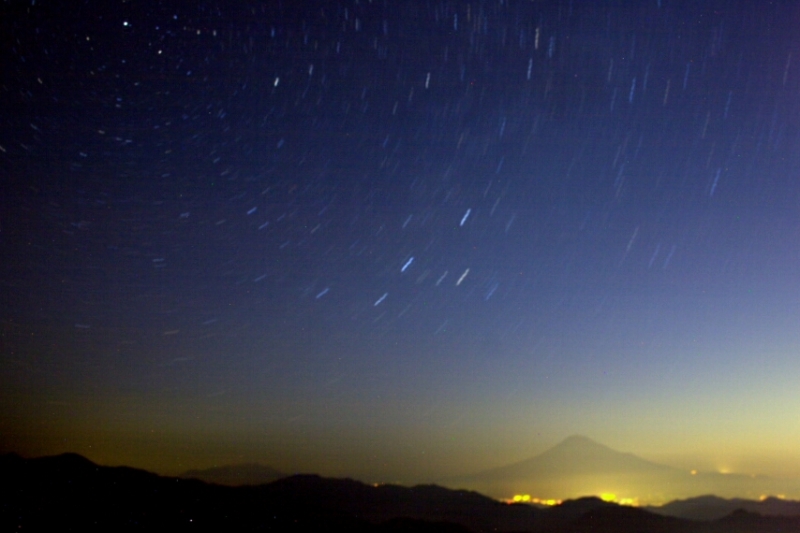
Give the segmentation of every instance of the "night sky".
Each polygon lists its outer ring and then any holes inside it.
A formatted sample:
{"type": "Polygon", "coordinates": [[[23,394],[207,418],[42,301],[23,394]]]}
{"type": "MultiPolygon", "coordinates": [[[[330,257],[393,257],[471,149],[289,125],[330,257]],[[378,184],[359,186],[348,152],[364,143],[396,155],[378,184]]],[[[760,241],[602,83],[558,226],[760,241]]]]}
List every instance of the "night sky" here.
{"type": "Polygon", "coordinates": [[[125,464],[164,473],[254,460],[284,471],[412,482],[478,471],[531,457],[574,433],[678,467],[800,476],[800,148],[800,7],[793,1],[308,1],[302,2],[4,1],[0,6],[0,449],[32,456],[73,451],[103,464],[125,464]]]}

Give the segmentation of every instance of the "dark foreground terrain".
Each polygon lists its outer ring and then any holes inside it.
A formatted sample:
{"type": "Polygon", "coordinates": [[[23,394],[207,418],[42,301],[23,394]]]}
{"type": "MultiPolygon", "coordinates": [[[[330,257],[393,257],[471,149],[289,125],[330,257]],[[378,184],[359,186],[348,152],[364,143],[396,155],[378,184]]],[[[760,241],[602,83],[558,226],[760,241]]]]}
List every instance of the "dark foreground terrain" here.
{"type": "Polygon", "coordinates": [[[225,487],[196,480],[165,477],[126,467],[101,467],[75,454],[26,460],[14,454],[0,456],[0,528],[4,531],[180,531],[369,532],[453,532],[528,531],[540,533],[623,533],[627,532],[648,533],[745,533],[800,532],[800,517],[767,517],[739,510],[715,521],[695,521],[659,515],[639,509],[608,504],[594,498],[579,499],[545,510],[523,505],[507,505],[473,492],[455,491],[433,486],[402,487],[389,485],[373,486],[350,480],[327,479],[316,476],[291,476],[265,485],[246,487],[225,487]]]}

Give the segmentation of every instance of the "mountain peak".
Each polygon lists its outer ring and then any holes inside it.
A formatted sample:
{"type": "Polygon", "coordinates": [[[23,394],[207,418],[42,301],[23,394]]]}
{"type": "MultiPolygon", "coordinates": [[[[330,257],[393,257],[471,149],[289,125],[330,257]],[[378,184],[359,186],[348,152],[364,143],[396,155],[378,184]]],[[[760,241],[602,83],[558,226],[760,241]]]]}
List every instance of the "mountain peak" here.
{"type": "Polygon", "coordinates": [[[466,487],[500,497],[506,497],[510,494],[535,494],[564,499],[590,494],[613,493],[645,495],[644,489],[653,485],[652,480],[662,481],[677,471],[669,467],[653,463],[629,453],[619,452],[582,435],[572,435],[535,457],[508,465],[484,471],[461,480],[461,488],[466,487]],[[633,487],[634,479],[639,484],[633,487]]]}
{"type": "Polygon", "coordinates": [[[583,458],[587,459],[591,458],[596,460],[598,457],[630,455],[612,449],[585,436],[581,435],[573,435],[568,437],[553,447],[544,452],[542,456],[568,456],[573,459],[583,458]]]}
{"type": "Polygon", "coordinates": [[[584,435],[575,434],[567,437],[557,445],[557,447],[564,446],[596,446],[605,448],[607,447],[595,441],[584,435]]]}

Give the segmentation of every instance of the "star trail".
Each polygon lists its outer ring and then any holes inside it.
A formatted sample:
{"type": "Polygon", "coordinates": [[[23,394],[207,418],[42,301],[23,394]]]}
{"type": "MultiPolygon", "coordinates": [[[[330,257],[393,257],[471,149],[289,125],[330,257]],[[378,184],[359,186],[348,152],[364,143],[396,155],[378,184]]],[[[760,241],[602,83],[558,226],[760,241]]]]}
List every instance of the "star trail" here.
{"type": "Polygon", "coordinates": [[[4,1],[0,133],[0,450],[39,455],[73,451],[103,464],[126,464],[163,472],[255,461],[278,469],[412,482],[471,472],[530,457],[574,432],[681,467],[800,476],[797,459],[800,357],[800,11],[793,2],[350,1],[195,3],[86,0],[72,4],[4,1]]]}

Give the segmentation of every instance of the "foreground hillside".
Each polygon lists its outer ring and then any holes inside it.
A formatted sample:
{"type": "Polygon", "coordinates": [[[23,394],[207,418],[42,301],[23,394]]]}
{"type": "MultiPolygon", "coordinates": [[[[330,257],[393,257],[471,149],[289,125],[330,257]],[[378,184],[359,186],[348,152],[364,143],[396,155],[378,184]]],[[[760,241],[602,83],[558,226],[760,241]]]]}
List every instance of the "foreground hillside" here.
{"type": "Polygon", "coordinates": [[[174,532],[192,531],[355,532],[451,532],[528,531],[539,533],[619,532],[658,533],[777,532],[800,531],[800,517],[766,517],[744,512],[736,512],[719,520],[702,522],[657,515],[644,510],[613,505],[594,498],[576,500],[545,510],[523,505],[508,505],[472,492],[450,490],[435,486],[402,487],[389,485],[372,486],[351,480],[326,479],[316,476],[292,476],[265,485],[250,487],[227,487],[186,479],[163,477],[145,471],[122,467],[102,467],[74,454],[28,460],[10,453],[0,457],[0,489],[5,496],[0,502],[0,528],[4,531],[105,531],[125,532],[160,530],[174,532]]]}

